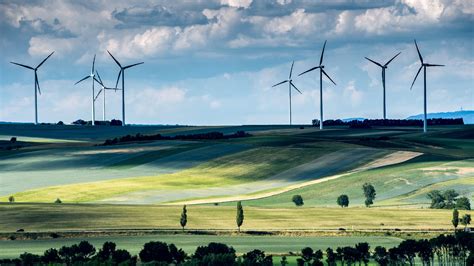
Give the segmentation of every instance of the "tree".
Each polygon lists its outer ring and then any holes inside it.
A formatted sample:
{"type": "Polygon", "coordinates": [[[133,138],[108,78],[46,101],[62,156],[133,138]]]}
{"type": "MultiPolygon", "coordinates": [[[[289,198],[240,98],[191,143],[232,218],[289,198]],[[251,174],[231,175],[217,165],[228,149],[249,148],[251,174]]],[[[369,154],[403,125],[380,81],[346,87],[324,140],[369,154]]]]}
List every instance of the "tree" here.
{"type": "Polygon", "coordinates": [[[53,248],[49,248],[51,249],[46,250],[41,258],[41,261],[46,264],[50,264],[61,263],[61,259],[59,255],[58,250],[53,248]]]}
{"type": "Polygon", "coordinates": [[[456,201],[455,208],[462,210],[471,210],[470,202],[468,198],[466,197],[459,197],[461,198],[457,198],[456,201]]]}
{"type": "Polygon", "coordinates": [[[450,209],[454,207],[455,205],[455,203],[454,203],[456,199],[459,195],[456,191],[452,189],[449,189],[443,192],[443,196],[445,200],[445,208],[450,209]]]}
{"type": "Polygon", "coordinates": [[[243,259],[242,266],[272,266],[273,264],[272,257],[271,255],[267,256],[265,254],[262,250],[255,249],[243,255],[243,259]]]}
{"type": "Polygon", "coordinates": [[[465,214],[462,218],[460,222],[461,222],[461,224],[465,226],[466,229],[469,224],[470,224],[471,220],[471,215],[469,214],[465,214]]]}
{"type": "Polygon", "coordinates": [[[416,250],[418,254],[418,256],[421,260],[424,266],[425,265],[431,265],[431,263],[430,263],[433,259],[434,255],[432,247],[429,241],[425,239],[420,239],[416,244],[416,250]]]}
{"type": "Polygon", "coordinates": [[[453,224],[455,231],[459,223],[459,213],[457,209],[454,209],[453,212],[452,224],[453,224]]]}
{"type": "Polygon", "coordinates": [[[364,242],[360,243],[357,243],[355,247],[358,252],[359,256],[359,258],[363,263],[364,261],[364,265],[367,265],[370,259],[370,253],[369,251],[370,247],[368,243],[364,242]]]}
{"type": "Polygon", "coordinates": [[[181,215],[180,222],[180,224],[184,232],[184,229],[187,223],[187,214],[186,205],[184,205],[183,208],[181,215]]]}
{"type": "Polygon", "coordinates": [[[171,263],[172,261],[172,257],[168,246],[166,243],[157,241],[150,241],[152,242],[145,243],[143,248],[139,253],[140,260],[143,262],[162,262],[171,263]]]}
{"type": "Polygon", "coordinates": [[[439,209],[441,209],[445,207],[445,202],[444,204],[445,199],[443,194],[438,190],[432,190],[434,191],[430,191],[427,195],[427,197],[431,199],[431,204],[430,208],[439,209]]]}
{"type": "Polygon", "coordinates": [[[294,195],[292,198],[292,200],[296,206],[303,206],[304,204],[304,203],[303,199],[301,195],[294,195]]]}
{"type": "Polygon", "coordinates": [[[54,203],[60,204],[61,203],[63,202],[59,199],[61,198],[57,198],[54,203]]]}
{"type": "Polygon", "coordinates": [[[288,260],[287,262],[287,257],[286,256],[282,256],[281,261],[280,262],[281,266],[285,266],[289,264],[288,260]]]}
{"type": "Polygon", "coordinates": [[[363,190],[365,198],[366,198],[365,202],[365,206],[368,207],[373,204],[374,198],[375,200],[376,193],[375,189],[373,185],[369,183],[365,183],[363,186],[363,190]]]}
{"type": "Polygon", "coordinates": [[[9,203],[14,203],[15,199],[14,196],[10,195],[12,196],[9,196],[8,201],[9,199],[9,203]]]}
{"type": "Polygon", "coordinates": [[[329,266],[336,266],[336,259],[337,257],[333,250],[334,249],[328,248],[326,250],[326,261],[328,265],[329,266]]]}
{"type": "Polygon", "coordinates": [[[238,201],[237,204],[237,208],[236,223],[238,227],[238,231],[240,232],[240,227],[242,226],[244,219],[244,213],[242,205],[240,201],[238,201]]]}
{"type": "Polygon", "coordinates": [[[344,195],[340,195],[337,199],[337,204],[342,207],[348,207],[349,205],[349,197],[347,195],[343,194],[344,195]]]}
{"type": "Polygon", "coordinates": [[[379,246],[377,246],[374,251],[374,255],[373,256],[375,261],[381,266],[387,266],[389,261],[389,255],[385,247],[379,246]]]}
{"type": "Polygon", "coordinates": [[[301,257],[305,262],[309,264],[313,258],[314,253],[313,249],[309,247],[306,247],[301,250],[301,257]]]}
{"type": "Polygon", "coordinates": [[[218,265],[235,265],[235,261],[236,257],[235,251],[233,248],[221,243],[216,243],[212,242],[205,246],[199,246],[196,250],[193,256],[193,261],[196,263],[190,265],[207,265],[211,266],[218,265]]]}

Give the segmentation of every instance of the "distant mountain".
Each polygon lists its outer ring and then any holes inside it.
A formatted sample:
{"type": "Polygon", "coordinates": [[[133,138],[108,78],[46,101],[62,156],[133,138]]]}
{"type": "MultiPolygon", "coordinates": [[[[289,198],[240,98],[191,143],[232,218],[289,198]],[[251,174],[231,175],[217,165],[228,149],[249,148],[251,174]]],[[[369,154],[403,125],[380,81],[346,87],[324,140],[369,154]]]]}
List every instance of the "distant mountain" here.
{"type": "Polygon", "coordinates": [[[362,118],[358,117],[360,118],[350,118],[340,119],[344,122],[349,122],[354,120],[361,121],[365,120],[367,118],[362,118]]]}
{"type": "MultiPolygon", "coordinates": [[[[429,118],[463,118],[464,123],[467,124],[474,124],[474,110],[467,110],[465,111],[444,112],[434,113],[428,113],[427,116],[429,118]]],[[[411,116],[406,119],[423,119],[423,114],[419,114],[417,115],[411,116]]]]}

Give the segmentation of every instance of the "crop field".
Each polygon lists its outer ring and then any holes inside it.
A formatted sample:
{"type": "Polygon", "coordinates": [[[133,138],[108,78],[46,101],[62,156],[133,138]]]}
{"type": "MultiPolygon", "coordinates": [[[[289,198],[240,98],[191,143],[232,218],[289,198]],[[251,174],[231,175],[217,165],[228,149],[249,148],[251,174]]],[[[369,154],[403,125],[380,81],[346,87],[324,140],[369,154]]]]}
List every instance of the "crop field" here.
{"type": "MultiPolygon", "coordinates": [[[[217,127],[149,126],[108,127],[0,125],[0,233],[5,236],[21,228],[27,233],[102,232],[127,231],[129,236],[84,236],[98,247],[105,240],[115,241],[121,247],[136,253],[145,242],[153,240],[167,241],[192,252],[197,246],[212,241],[228,243],[242,253],[258,247],[272,254],[288,254],[309,245],[316,249],[359,242],[363,237],[373,245],[394,246],[402,239],[382,235],[389,232],[421,233],[445,232],[452,229],[451,220],[452,211],[430,209],[429,191],[452,189],[472,200],[474,195],[474,126],[431,127],[429,134],[423,135],[418,128],[394,128],[350,129],[335,126],[321,131],[313,127],[287,126],[221,126],[217,127]],[[214,140],[178,140],[138,141],[106,146],[101,145],[105,140],[130,134],[161,134],[170,136],[203,133],[215,131],[231,134],[241,130],[250,133],[249,137],[214,140]],[[135,230],[180,230],[179,220],[183,203],[188,205],[188,220],[186,230],[203,230],[216,235],[170,234],[155,236],[134,234],[135,230]],[[279,232],[278,236],[236,234],[235,201],[243,201],[245,219],[241,229],[245,232],[279,232]],[[363,207],[362,185],[367,182],[373,184],[377,194],[372,208],[363,207]],[[339,208],[335,200],[342,194],[349,195],[349,208],[339,208]],[[304,206],[297,207],[290,199],[298,193],[304,200],[304,206]],[[7,150],[11,137],[17,137],[18,149],[7,150]],[[337,235],[317,236],[313,232],[324,232],[337,235]],[[14,197],[15,203],[7,203],[10,196],[14,197]],[[358,236],[355,232],[364,232],[365,236],[358,236]],[[62,204],[52,203],[59,198],[62,204]]],[[[54,239],[0,240],[0,257],[18,256],[18,248],[36,253],[45,249],[79,241],[79,236],[54,239]]],[[[461,210],[461,215],[472,212],[461,210]]]]}

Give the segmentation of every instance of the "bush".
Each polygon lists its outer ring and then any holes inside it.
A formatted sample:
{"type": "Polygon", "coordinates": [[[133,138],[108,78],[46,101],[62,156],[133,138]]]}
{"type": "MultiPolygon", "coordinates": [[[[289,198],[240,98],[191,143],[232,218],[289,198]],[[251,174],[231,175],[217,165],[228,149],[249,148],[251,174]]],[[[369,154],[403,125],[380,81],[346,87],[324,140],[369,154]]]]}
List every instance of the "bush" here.
{"type": "Polygon", "coordinates": [[[169,249],[168,245],[166,243],[157,241],[157,242],[152,241],[152,242],[145,243],[143,249],[139,252],[139,256],[142,262],[163,262],[170,263],[172,262],[172,258],[169,249]]]}
{"type": "Polygon", "coordinates": [[[15,143],[17,140],[17,138],[15,137],[11,137],[10,141],[11,143],[15,143]]]}
{"type": "Polygon", "coordinates": [[[64,125],[64,122],[62,121],[60,121],[56,124],[59,125],[64,125]]]}
{"type": "Polygon", "coordinates": [[[13,203],[15,200],[14,196],[9,196],[8,201],[9,199],[9,203],[13,203]]]}
{"type": "Polygon", "coordinates": [[[292,200],[296,206],[303,206],[304,204],[304,203],[303,199],[301,195],[294,195],[292,198],[292,200]]]}
{"type": "Polygon", "coordinates": [[[265,254],[262,250],[255,249],[243,255],[243,259],[242,264],[244,266],[272,266],[273,264],[272,256],[265,256],[265,254]]]}
{"type": "Polygon", "coordinates": [[[53,202],[59,204],[63,202],[59,199],[61,198],[58,198],[53,202]]]}
{"type": "Polygon", "coordinates": [[[340,195],[337,199],[337,204],[342,207],[348,207],[349,205],[349,197],[347,195],[343,194],[344,195],[340,195]]]}
{"type": "Polygon", "coordinates": [[[471,210],[470,202],[468,198],[466,197],[461,197],[457,199],[456,200],[455,208],[459,210],[471,210]]]}

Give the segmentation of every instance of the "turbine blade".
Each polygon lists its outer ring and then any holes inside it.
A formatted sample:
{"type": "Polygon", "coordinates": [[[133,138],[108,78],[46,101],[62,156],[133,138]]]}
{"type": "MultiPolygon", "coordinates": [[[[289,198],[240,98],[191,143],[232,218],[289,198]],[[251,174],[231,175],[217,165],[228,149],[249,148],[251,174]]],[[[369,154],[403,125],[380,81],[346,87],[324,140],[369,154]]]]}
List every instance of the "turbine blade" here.
{"type": "Polygon", "coordinates": [[[420,67],[411,85],[410,90],[411,90],[416,80],[418,75],[419,75],[420,72],[423,67],[424,66],[420,66],[420,67]]]}
{"type": "Polygon", "coordinates": [[[124,69],[126,69],[139,65],[144,63],[145,62],[141,62],[139,63],[138,63],[130,65],[124,67],[124,69]]]}
{"type": "Polygon", "coordinates": [[[283,84],[289,81],[287,80],[280,82],[272,86],[273,87],[283,84]]]}
{"type": "Polygon", "coordinates": [[[325,40],[322,51],[320,59],[320,61],[319,65],[322,65],[323,59],[323,57],[324,53],[327,40],[325,40]]]}
{"type": "Polygon", "coordinates": [[[103,84],[103,82],[100,76],[98,71],[96,71],[97,76],[100,82],[98,83],[103,84]]]}
{"type": "Polygon", "coordinates": [[[95,95],[94,101],[96,101],[96,100],[99,96],[103,89],[100,89],[96,96],[95,95]]]}
{"type": "Polygon", "coordinates": [[[386,66],[400,54],[402,52],[400,52],[398,53],[387,62],[384,66],[386,66]]]}
{"type": "Polygon", "coordinates": [[[330,80],[331,80],[331,81],[335,86],[336,84],[329,76],[322,68],[321,70],[326,77],[330,80]]]}
{"type": "Polygon", "coordinates": [[[99,80],[94,77],[93,79],[103,87],[104,87],[103,82],[102,84],[101,80],[99,80]]]}
{"type": "Polygon", "coordinates": [[[23,67],[33,70],[35,69],[29,66],[18,63],[12,62],[10,62],[10,63],[23,67]]]}
{"type": "Polygon", "coordinates": [[[74,84],[75,85],[91,77],[90,75],[89,75],[85,77],[74,84]]]}
{"type": "Polygon", "coordinates": [[[93,62],[91,71],[92,75],[95,71],[95,64],[96,54],[94,54],[93,62]]]}
{"type": "Polygon", "coordinates": [[[381,67],[383,67],[381,64],[367,57],[364,58],[366,59],[377,65],[381,67]]]}
{"type": "Polygon", "coordinates": [[[38,79],[36,72],[35,73],[35,80],[39,94],[41,95],[41,92],[38,79]]]}
{"type": "Polygon", "coordinates": [[[314,67],[299,74],[297,75],[300,76],[304,74],[312,71],[321,67],[319,66],[315,67],[314,67]]]}
{"type": "Polygon", "coordinates": [[[421,63],[423,63],[423,59],[420,52],[418,47],[417,44],[416,39],[414,40],[417,51],[420,59],[421,63]]]}
{"type": "Polygon", "coordinates": [[[37,69],[50,57],[54,54],[54,51],[46,57],[36,68],[37,69]]]}
{"type": "Polygon", "coordinates": [[[107,50],[107,51],[109,54],[117,64],[121,69],[122,67],[121,65],[114,56],[107,50]]]}
{"type": "Polygon", "coordinates": [[[434,64],[426,64],[424,65],[430,67],[435,66],[444,66],[446,65],[434,64]]]}
{"type": "Polygon", "coordinates": [[[291,82],[290,81],[290,85],[301,94],[303,93],[291,82]]]}
{"type": "Polygon", "coordinates": [[[123,69],[122,68],[119,72],[116,83],[116,86],[115,87],[119,86],[118,85],[118,83],[120,79],[123,69]]]}
{"type": "Polygon", "coordinates": [[[291,67],[289,76],[289,80],[290,80],[292,76],[292,72],[294,64],[294,62],[293,60],[291,67]]]}

